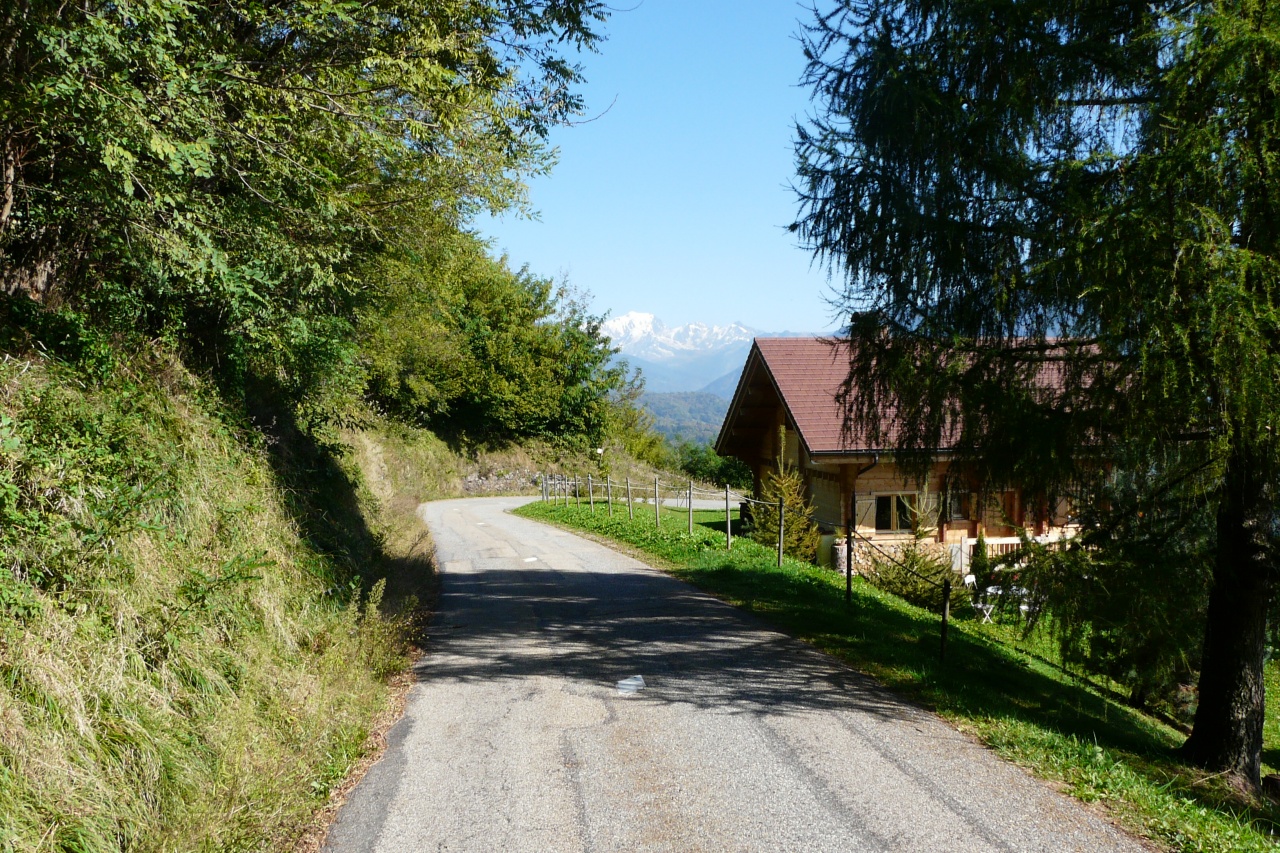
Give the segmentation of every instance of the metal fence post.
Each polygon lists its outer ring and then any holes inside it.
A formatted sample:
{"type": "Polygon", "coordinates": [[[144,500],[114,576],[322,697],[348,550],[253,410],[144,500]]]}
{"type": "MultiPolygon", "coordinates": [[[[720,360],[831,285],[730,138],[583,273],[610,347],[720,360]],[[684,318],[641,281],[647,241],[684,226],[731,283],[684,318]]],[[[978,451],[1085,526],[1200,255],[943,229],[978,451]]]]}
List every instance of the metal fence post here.
{"type": "Polygon", "coordinates": [[[778,568],[782,566],[784,541],[784,499],[780,497],[778,502],[779,518],[779,528],[777,550],[778,548],[777,561],[778,568]]]}
{"type": "Polygon", "coordinates": [[[632,501],[630,479],[628,475],[626,479],[626,498],[629,516],[629,520],[634,520],[634,513],[632,501]]]}
{"type": "Polygon", "coordinates": [[[660,529],[660,506],[659,483],[659,478],[655,475],[655,487],[654,491],[655,499],[655,525],[656,529],[660,529]]]}
{"type": "Polygon", "coordinates": [[[726,550],[730,552],[732,544],[731,518],[730,513],[730,493],[728,483],[725,486],[725,501],[726,519],[725,523],[726,537],[726,550]]]}
{"type": "Polygon", "coordinates": [[[692,505],[693,499],[693,484],[691,479],[688,485],[688,533],[691,535],[693,531],[693,509],[692,505]]]}
{"type": "Polygon", "coordinates": [[[940,652],[940,662],[945,663],[947,646],[948,630],[951,590],[951,579],[948,577],[943,580],[943,593],[942,614],[940,652]]]}
{"type": "Polygon", "coordinates": [[[589,504],[590,512],[594,514],[594,492],[592,475],[588,474],[588,479],[589,504]]]}
{"type": "Polygon", "coordinates": [[[609,516],[612,517],[613,513],[611,477],[607,475],[606,479],[608,511],[609,516]]]}

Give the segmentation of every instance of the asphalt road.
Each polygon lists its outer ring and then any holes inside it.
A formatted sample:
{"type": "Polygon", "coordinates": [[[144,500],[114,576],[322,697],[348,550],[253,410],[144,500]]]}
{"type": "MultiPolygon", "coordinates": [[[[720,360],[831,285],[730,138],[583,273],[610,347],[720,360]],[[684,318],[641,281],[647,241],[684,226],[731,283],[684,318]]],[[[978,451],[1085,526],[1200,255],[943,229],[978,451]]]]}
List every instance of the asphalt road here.
{"type": "Polygon", "coordinates": [[[405,717],[390,731],[388,751],[350,795],[329,836],[329,851],[864,851],[1137,851],[1146,849],[1090,810],[1005,762],[935,717],[896,698],[828,656],[768,629],[752,618],[629,558],[581,538],[505,513],[524,498],[481,498],[427,504],[420,511],[433,533],[443,574],[443,597],[405,717]],[[618,682],[639,675],[645,687],[629,693],[618,682]]]}

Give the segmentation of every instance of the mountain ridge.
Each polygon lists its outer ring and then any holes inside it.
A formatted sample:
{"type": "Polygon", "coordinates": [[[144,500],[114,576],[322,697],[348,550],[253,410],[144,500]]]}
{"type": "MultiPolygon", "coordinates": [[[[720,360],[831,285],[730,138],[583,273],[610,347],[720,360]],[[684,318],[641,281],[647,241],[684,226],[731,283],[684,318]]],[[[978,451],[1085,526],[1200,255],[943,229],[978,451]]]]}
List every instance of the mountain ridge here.
{"type": "Polygon", "coordinates": [[[740,322],[718,325],[696,322],[670,328],[652,313],[630,311],[620,316],[603,321],[602,331],[619,351],[614,360],[624,361],[641,371],[647,391],[657,393],[678,393],[705,392],[727,399],[731,396],[753,340],[758,337],[783,337],[797,334],[790,332],[767,332],[749,327],[740,322]]]}

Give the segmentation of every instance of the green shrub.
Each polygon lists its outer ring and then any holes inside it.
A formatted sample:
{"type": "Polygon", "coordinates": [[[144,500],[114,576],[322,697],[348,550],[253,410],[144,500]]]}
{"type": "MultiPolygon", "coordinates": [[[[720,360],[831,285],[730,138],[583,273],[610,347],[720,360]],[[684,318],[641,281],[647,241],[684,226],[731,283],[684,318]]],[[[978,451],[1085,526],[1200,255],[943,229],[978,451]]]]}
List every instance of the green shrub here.
{"type": "Polygon", "coordinates": [[[680,470],[696,479],[744,490],[750,489],[754,483],[751,469],[742,461],[733,457],[723,457],[717,454],[710,445],[683,441],[677,448],[680,470]]]}
{"type": "Polygon", "coordinates": [[[969,573],[975,577],[975,589],[984,589],[993,582],[995,567],[987,552],[987,548],[983,531],[980,528],[969,566],[969,573]]]}
{"type": "Polygon", "coordinates": [[[951,605],[953,609],[968,604],[968,591],[952,569],[950,559],[943,547],[927,539],[927,535],[917,535],[887,555],[876,551],[872,558],[872,571],[868,579],[877,587],[934,612],[942,612],[944,581],[951,580],[951,605]]]}

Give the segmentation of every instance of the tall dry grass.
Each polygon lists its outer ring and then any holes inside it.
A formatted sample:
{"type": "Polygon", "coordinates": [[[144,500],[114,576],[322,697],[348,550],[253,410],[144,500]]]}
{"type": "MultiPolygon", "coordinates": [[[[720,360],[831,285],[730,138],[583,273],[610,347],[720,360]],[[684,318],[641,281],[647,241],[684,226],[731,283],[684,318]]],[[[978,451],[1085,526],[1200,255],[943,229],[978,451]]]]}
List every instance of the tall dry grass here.
{"type": "Polygon", "coordinates": [[[49,361],[9,359],[0,365],[0,811],[0,850],[137,850],[260,849],[285,845],[361,751],[369,721],[385,701],[384,676],[404,666],[403,625],[389,623],[328,559],[304,542],[264,450],[250,434],[217,418],[218,400],[177,365],[128,372],[97,384],[49,361]]]}

